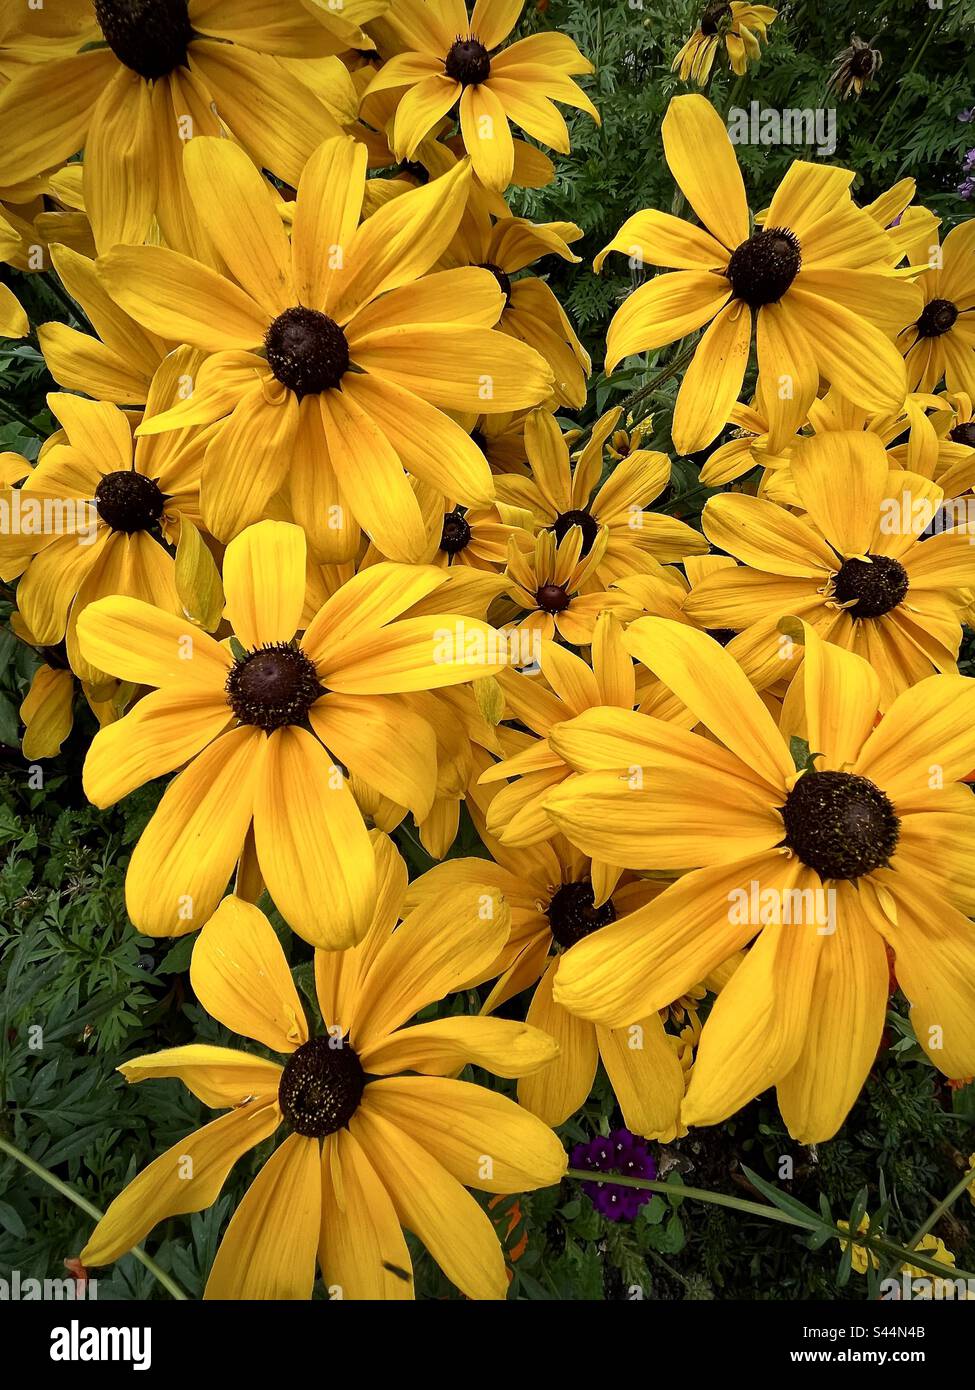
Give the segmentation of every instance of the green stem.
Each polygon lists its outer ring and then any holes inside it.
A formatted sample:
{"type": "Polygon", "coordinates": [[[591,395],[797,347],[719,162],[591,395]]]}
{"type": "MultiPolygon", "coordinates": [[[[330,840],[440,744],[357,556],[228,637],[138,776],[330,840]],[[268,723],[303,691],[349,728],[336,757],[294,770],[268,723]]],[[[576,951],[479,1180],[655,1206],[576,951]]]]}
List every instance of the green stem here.
{"type": "Polygon", "coordinates": [[[11,420],[21,424],[30,431],[33,436],[37,436],[39,432],[33,422],[8,401],[4,400],[0,402],[0,408],[8,417],[11,420]]]}
{"type": "Polygon", "coordinates": [[[45,271],[42,277],[50,290],[58,300],[67,313],[77,321],[83,329],[94,332],[90,321],[84,311],[66,292],[53,272],[45,271]]]}
{"type": "MultiPolygon", "coordinates": [[[[0,1135],[0,1149],[86,1213],[95,1221],[101,1220],[103,1213],[85,1198],[39,1163],[0,1135]]],[[[134,1256],[176,1300],[185,1301],[187,1296],[177,1283],[156,1264],[140,1247],[135,1246],[131,1252],[134,1256]]]]}
{"type": "MultiPolygon", "coordinates": [[[[633,406],[645,399],[688,364],[693,357],[697,344],[696,340],[684,349],[665,367],[643,386],[619,403],[624,418],[633,406]]],[[[597,422],[593,422],[584,428],[572,446],[574,452],[585,445],[597,422]]]]}
{"type": "Polygon", "coordinates": [[[905,90],[905,78],[911,75],[918,66],[929,42],[940,22],[942,16],[940,12],[934,10],[932,21],[928,27],[923,40],[916,51],[913,62],[907,72],[898,78],[898,84],[897,93],[890,103],[876,135],[873,139],[874,144],[879,147],[881,137],[897,107],[905,90]]]}
{"type": "MultiPolygon", "coordinates": [[[[910,1241],[910,1251],[914,1252],[921,1241],[935,1226],[955,1202],[975,1181],[975,1167],[966,1173],[942,1201],[935,1208],[926,1220],[918,1229],[910,1241]]],[[[887,1278],[897,1270],[892,1265],[882,1277],[887,1278]]]]}
{"type": "MultiPolygon", "coordinates": [[[[692,1188],[660,1181],[626,1177],[615,1173],[606,1175],[601,1179],[597,1173],[569,1168],[566,1176],[588,1183],[607,1181],[616,1186],[627,1186],[671,1197],[676,1196],[727,1208],[811,1232],[827,1229],[835,1239],[861,1246],[878,1254],[896,1257],[896,1264],[910,1263],[942,1277],[975,1279],[975,1274],[935,1262],[915,1251],[905,1249],[882,1237],[847,1231],[824,1221],[810,1221],[789,1214],[767,1204],[754,1202],[703,1189],[692,1188]]],[[[954,1195],[965,1189],[960,1185],[954,1195]]]]}

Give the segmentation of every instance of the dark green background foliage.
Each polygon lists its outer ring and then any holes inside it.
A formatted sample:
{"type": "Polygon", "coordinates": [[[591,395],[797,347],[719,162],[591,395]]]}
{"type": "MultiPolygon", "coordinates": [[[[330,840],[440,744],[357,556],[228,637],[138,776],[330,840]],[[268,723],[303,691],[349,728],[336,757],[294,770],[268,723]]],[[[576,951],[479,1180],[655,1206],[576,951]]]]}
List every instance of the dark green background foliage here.
{"type": "MultiPolygon", "coordinates": [[[[7,624],[13,596],[7,587],[0,599],[0,1133],[102,1210],[136,1171],[204,1120],[204,1108],[174,1080],[128,1088],[114,1069],[128,1057],[194,1040],[234,1043],[195,1002],[187,971],[190,940],[174,944],[140,938],[126,919],[122,889],[127,858],[161,791],[151,786],[105,814],[86,806],[80,784],[80,765],[95,725],[83,703],[61,756],[43,767],[43,784],[18,753],[17,710],[39,658],[16,641],[7,624]]],[[[718,64],[710,93],[720,111],[758,99],[765,108],[837,106],[838,145],[834,160],[857,170],[856,197],[867,202],[905,174],[917,178],[920,197],[950,225],[975,210],[955,193],[975,125],[957,119],[975,101],[974,0],[948,0],[937,10],[918,0],[827,4],[784,3],[760,65],[739,82],[718,64]],[[883,51],[881,78],[857,102],[837,103],[824,94],[832,60],[855,33],[883,51]]],[[[674,208],[675,186],[662,157],[659,126],[670,96],[685,89],[670,71],[671,60],[693,27],[699,6],[652,0],[554,0],[526,10],[524,29],[563,27],[598,66],[588,86],[604,116],[602,129],[572,117],[573,151],[550,188],[517,196],[516,210],[537,220],[576,220],[585,231],[582,265],[542,264],[593,353],[598,375],[583,420],[650,380],[675,350],[627,367],[607,383],[598,371],[608,319],[635,283],[622,258],[612,258],[600,279],[588,264],[630,214],[642,207],[674,208]]],[[[906,1242],[958,1179],[975,1144],[975,1086],[953,1092],[923,1058],[895,996],[884,1046],[862,1097],[836,1140],[805,1150],[787,1137],[770,1095],[727,1122],[655,1151],[662,1174],[691,1186],[761,1201],[742,1167],[778,1184],[787,1157],[793,1174],[780,1188],[808,1206],[848,1220],[865,1206],[895,1240],[906,1242]]],[[[658,1195],[632,1226],[601,1219],[573,1181],[559,1189],[497,1203],[492,1214],[513,1249],[527,1234],[527,1247],[514,1264],[513,1296],[532,1299],[673,1298],[863,1298],[867,1287],[829,1241],[812,1250],[790,1229],[719,1208],[658,1195]]],[[[77,1255],[92,1227],[87,1215],[0,1153],[0,1274],[61,1278],[64,1259],[77,1255]]],[[[267,1145],[239,1165],[212,1211],[164,1223],[146,1246],[191,1296],[199,1296],[225,1221],[267,1152],[267,1145]]],[[[0,345],[0,446],[34,457],[53,425],[43,398],[53,386],[34,339],[0,345]]],[[[738,146],[753,210],[764,206],[797,150],[738,146]]],[[[55,318],[81,324],[50,280],[1,269],[36,323],[55,318]]],[[[604,1077],[564,1134],[568,1146],[621,1122],[604,1077]]],[[[975,1264],[975,1211],[964,1197],[935,1228],[964,1268],[975,1264]]],[[[159,1298],[152,1276],[129,1256],[99,1279],[100,1297],[159,1298]]],[[[674,490],[694,518],[703,503],[694,460],[677,460],[674,490]]],[[[642,403],[654,412],[654,442],[668,447],[673,380],[642,403]]],[[[422,1250],[414,1248],[419,1294],[457,1297],[422,1250]]],[[[281,928],[280,936],[307,996],[309,950],[281,928]]],[[[430,866],[409,826],[396,836],[414,874],[430,866]]],[[[467,818],[453,854],[479,852],[467,818]]],[[[476,997],[450,1000],[449,1011],[477,1010],[476,997]]],[[[510,1091],[510,1085],[479,1074],[478,1081],[510,1091]]]]}

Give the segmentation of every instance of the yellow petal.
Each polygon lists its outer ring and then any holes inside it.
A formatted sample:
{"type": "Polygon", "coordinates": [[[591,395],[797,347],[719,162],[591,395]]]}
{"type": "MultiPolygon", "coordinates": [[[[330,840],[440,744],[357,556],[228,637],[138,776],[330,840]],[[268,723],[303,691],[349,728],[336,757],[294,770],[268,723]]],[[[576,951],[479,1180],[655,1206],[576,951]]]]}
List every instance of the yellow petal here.
{"type": "Polygon", "coordinates": [[[133,1084],[150,1079],[177,1077],[203,1103],[214,1109],[238,1108],[258,1098],[277,1096],[282,1069],[277,1064],[235,1049],[201,1044],[192,1044],[168,1049],[122,1064],[118,1069],[128,1082],[133,1084]]]}
{"type": "Polygon", "coordinates": [[[507,1289],[504,1261],[498,1237],[486,1213],[453,1176],[419,1144],[366,1105],[361,1106],[350,1122],[349,1129],[382,1179],[402,1224],[416,1235],[449,1279],[469,1298],[504,1300],[507,1289]]]}
{"type": "Polygon", "coordinates": [[[578,1018],[552,999],[553,983],[560,961],[554,958],[549,962],[535,990],[528,1010],[527,1021],[553,1038],[559,1047],[558,1056],[547,1066],[521,1080],[518,1086],[518,1101],[531,1113],[553,1127],[564,1124],[588,1099],[595,1080],[598,1057],[596,1031],[591,1022],[578,1018]]]}
{"type": "Polygon", "coordinates": [[[225,615],[242,644],[248,648],[290,642],[299,628],[304,603],[306,548],[304,535],[299,527],[283,522],[265,521],[249,528],[229,544],[224,557],[225,615]]]}
{"type": "Polygon", "coordinates": [[[250,821],[264,735],[253,727],[244,727],[228,732],[213,742],[170,784],[132,854],[126,879],[126,906],[137,929],[154,936],[179,936],[203,926],[216,909],[240,855],[250,821]]]}
{"type": "Polygon", "coordinates": [[[279,1146],[263,1166],[232,1217],[211,1268],[204,1295],[205,1299],[262,1300],[309,1300],[314,1285],[321,1214],[321,1170],[319,1142],[294,1133],[279,1146]]]}
{"type": "Polygon", "coordinates": [[[671,172],[691,206],[705,226],[729,251],[733,251],[749,236],[749,221],[744,185],[725,123],[705,97],[694,94],[672,98],[662,124],[664,151],[671,172]]]}
{"type": "Polygon", "coordinates": [[[396,1211],[384,1185],[351,1132],[346,1128],[329,1137],[323,1149],[322,1219],[319,1256],[326,1287],[340,1293],[343,1300],[410,1300],[414,1297],[412,1262],[396,1211]]]}
{"type": "Polygon", "coordinates": [[[380,1042],[360,1052],[360,1058],[367,1073],[384,1076],[409,1071],[445,1076],[469,1064],[482,1067],[496,1075],[511,1078],[530,1075],[548,1066],[556,1056],[556,1043],[541,1028],[512,1020],[475,1017],[453,1017],[398,1030],[380,1042]]]}
{"type": "Polygon", "coordinates": [[[99,600],[87,606],[77,625],[83,654],[96,667],[131,683],[165,687],[184,684],[211,692],[223,690],[232,661],[224,648],[189,622],[136,599],[119,596],[99,600]]]}
{"type": "Polygon", "coordinates": [[[233,896],[225,898],[203,929],[193,948],[190,973],[192,986],[204,1009],[233,1033],[256,1040],[278,1053],[291,1053],[309,1039],[305,1015],[280,944],[268,920],[258,908],[233,896]]]}
{"type": "Polygon", "coordinates": [[[486,85],[476,85],[465,88],[460,103],[460,124],[465,146],[481,184],[501,194],[511,182],[514,166],[514,146],[506,113],[500,98],[486,85]]]}
{"type": "Polygon", "coordinates": [[[460,1183],[484,1191],[499,1193],[522,1192],[559,1183],[566,1169],[566,1152],[550,1128],[506,1097],[473,1083],[439,1077],[411,1076],[381,1080],[369,1085],[366,1105],[370,1118],[379,1116],[421,1145],[460,1183]]]}
{"type": "Polygon", "coordinates": [[[680,1131],[680,1109],[685,1089],[684,1073],[676,1050],[669,1042],[659,1015],[653,1014],[625,1029],[612,1030],[597,1025],[596,1032],[600,1055],[623,1114],[624,1123],[631,1132],[666,1143],[671,1142],[680,1131]]]}
{"type": "Polygon", "coordinates": [[[674,412],[673,437],[676,449],[683,454],[694,453],[706,447],[723,428],[740,393],[750,350],[752,321],[750,308],[739,300],[733,300],[719,312],[701,339],[682,382],[674,412]]]}
{"type": "Polygon", "coordinates": [[[328,951],[354,946],[367,931],[375,904],[376,883],[373,851],[361,814],[344,777],[320,743],[309,733],[292,725],[276,729],[268,740],[254,802],[254,833],[261,870],[276,906],[294,930],[310,943],[328,951]]]}

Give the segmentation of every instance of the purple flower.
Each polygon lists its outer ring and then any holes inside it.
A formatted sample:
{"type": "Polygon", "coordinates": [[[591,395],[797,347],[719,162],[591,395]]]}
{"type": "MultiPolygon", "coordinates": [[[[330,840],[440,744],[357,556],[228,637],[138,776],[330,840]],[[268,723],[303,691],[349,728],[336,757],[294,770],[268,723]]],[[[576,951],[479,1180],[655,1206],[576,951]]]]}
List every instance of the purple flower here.
{"type": "MultiPolygon", "coordinates": [[[[574,1168],[653,1180],[657,1174],[656,1165],[645,1142],[623,1127],[611,1132],[608,1137],[599,1136],[588,1143],[576,1144],[572,1150],[571,1163],[574,1168]]],[[[584,1191],[601,1215],[612,1221],[633,1221],[641,1207],[652,1199],[654,1193],[608,1182],[584,1182],[582,1186],[584,1191]]]]}
{"type": "Polygon", "coordinates": [[[971,108],[960,113],[957,118],[959,122],[966,123],[970,123],[975,117],[975,108],[971,108]]]}

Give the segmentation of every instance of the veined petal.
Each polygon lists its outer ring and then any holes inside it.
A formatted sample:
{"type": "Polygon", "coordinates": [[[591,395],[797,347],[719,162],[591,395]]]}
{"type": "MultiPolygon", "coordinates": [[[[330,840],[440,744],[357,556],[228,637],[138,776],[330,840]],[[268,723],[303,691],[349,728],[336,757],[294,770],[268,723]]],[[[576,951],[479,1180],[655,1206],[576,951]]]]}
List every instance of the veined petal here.
{"type": "Polygon", "coordinates": [[[223,690],[232,663],[229,653],[211,637],[188,621],[136,599],[116,595],[88,605],[77,624],[82,653],[93,666],[132,683],[163,687],[187,684],[195,689],[214,693],[223,690]]]}
{"type": "Polygon", "coordinates": [[[227,888],[233,869],[241,853],[252,813],[254,793],[265,734],[250,726],[226,732],[207,747],[169,786],[133,852],[126,878],[126,907],[136,928],[150,936],[180,936],[201,927],[213,914],[227,888]]]}
{"type": "Polygon", "coordinates": [[[296,1133],[289,1136],[269,1158],[252,1183],[230,1221],[211,1268],[204,1295],[205,1299],[262,1300],[309,1300],[313,1289],[321,1218],[321,1167],[319,1142],[296,1133]]]}
{"type": "Polygon", "coordinates": [[[275,730],[269,738],[255,791],[254,830],[258,858],[268,890],[284,918],[302,938],[325,950],[346,949],[361,940],[369,925],[375,904],[376,885],[374,855],[362,816],[344,777],[319,742],[304,729],[288,726],[275,730]]]}
{"type": "Polygon", "coordinates": [[[340,1288],[343,1300],[408,1300],[414,1297],[411,1257],[391,1198],[358,1141],[347,1128],[332,1135],[323,1147],[322,1219],[319,1256],[324,1279],[329,1288],[340,1288]]]}
{"type": "Polygon", "coordinates": [[[702,95],[692,94],[672,98],[662,124],[662,132],[665,156],[676,181],[693,209],[709,231],[731,252],[749,237],[749,220],[744,185],[726,126],[712,105],[702,95]]]}
{"type": "Polygon", "coordinates": [[[223,577],[226,597],[225,616],[242,644],[248,648],[290,642],[299,628],[304,604],[306,553],[305,537],[300,528],[289,523],[268,520],[250,527],[229,544],[224,557],[223,577]]]}
{"type": "Polygon", "coordinates": [[[309,1039],[304,1011],[280,943],[267,919],[258,908],[233,896],[225,898],[201,931],[193,952],[189,974],[194,991],[206,1011],[235,1034],[256,1040],[276,1052],[289,1055],[309,1039]]]}

